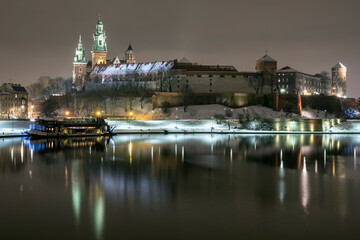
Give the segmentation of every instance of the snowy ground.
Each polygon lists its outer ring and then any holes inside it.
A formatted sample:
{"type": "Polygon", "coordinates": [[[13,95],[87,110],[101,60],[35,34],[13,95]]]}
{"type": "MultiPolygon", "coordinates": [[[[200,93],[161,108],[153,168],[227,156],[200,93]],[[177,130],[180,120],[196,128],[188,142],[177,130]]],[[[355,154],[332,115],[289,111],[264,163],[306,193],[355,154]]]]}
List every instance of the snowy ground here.
{"type": "MultiPolygon", "coordinates": [[[[238,119],[239,113],[245,117],[247,116],[251,119],[282,118],[296,118],[317,119],[326,117],[329,118],[335,118],[335,116],[328,114],[326,115],[324,111],[312,110],[303,109],[302,117],[296,114],[289,114],[285,112],[276,112],[269,108],[261,106],[251,106],[239,108],[234,108],[232,109],[219,104],[201,105],[193,105],[188,107],[186,113],[183,106],[169,108],[169,114],[163,114],[163,110],[160,108],[152,109],[152,103],[151,99],[145,99],[142,103],[135,97],[131,103],[133,117],[138,120],[170,120],[181,119],[204,120],[211,120],[215,114],[221,115],[225,115],[225,111],[229,110],[233,112],[231,118],[238,119]]],[[[130,103],[128,98],[121,98],[114,106],[107,102],[106,112],[102,112],[104,116],[118,116],[122,118],[128,118],[130,113],[130,103]]],[[[65,113],[66,109],[62,109],[58,111],[60,117],[65,113]]]]}
{"type": "MultiPolygon", "coordinates": [[[[216,114],[225,115],[225,111],[231,110],[233,116],[229,118],[238,119],[239,114],[250,117],[248,119],[256,119],[279,118],[293,118],[318,119],[327,117],[328,118],[335,118],[335,115],[327,114],[323,111],[313,110],[303,110],[302,116],[295,114],[291,114],[284,112],[277,112],[269,108],[261,106],[251,106],[239,108],[232,108],[226,107],[222,105],[217,104],[205,105],[193,105],[188,107],[186,113],[183,106],[169,108],[169,114],[164,114],[162,109],[159,108],[152,110],[152,104],[148,102],[144,104],[142,109],[140,106],[135,105],[132,111],[135,119],[148,120],[174,120],[178,119],[195,120],[210,120],[216,114]]],[[[129,116],[129,111],[125,111],[121,108],[118,114],[121,116],[129,116]]]]}
{"type": "Polygon", "coordinates": [[[329,132],[342,133],[359,133],[360,135],[360,121],[356,120],[349,120],[345,122],[344,122],[329,129],[329,132]]]}

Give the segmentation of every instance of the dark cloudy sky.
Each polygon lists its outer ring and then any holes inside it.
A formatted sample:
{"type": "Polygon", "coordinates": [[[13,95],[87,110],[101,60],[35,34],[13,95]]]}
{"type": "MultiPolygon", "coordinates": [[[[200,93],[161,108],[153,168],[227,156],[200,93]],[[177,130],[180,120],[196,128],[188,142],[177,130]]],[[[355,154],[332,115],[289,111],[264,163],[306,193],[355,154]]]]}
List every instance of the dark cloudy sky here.
{"type": "Polygon", "coordinates": [[[360,39],[359,14],[360,0],[304,0],[300,1],[284,0],[182,0],[178,1],[166,0],[58,0],[0,0],[0,19],[1,23],[0,38],[0,83],[10,81],[27,85],[35,81],[38,77],[47,75],[53,77],[72,77],[72,63],[79,33],[83,35],[87,59],[91,58],[90,51],[98,13],[101,13],[107,37],[108,57],[122,57],[130,41],[135,51],[137,61],[166,60],[185,57],[192,61],[204,64],[226,64],[233,65],[240,71],[254,70],[255,61],[265,54],[265,49],[269,49],[269,55],[277,60],[279,68],[288,65],[301,71],[313,74],[325,70],[330,72],[332,67],[340,60],[348,69],[348,97],[360,97],[360,39]]]}

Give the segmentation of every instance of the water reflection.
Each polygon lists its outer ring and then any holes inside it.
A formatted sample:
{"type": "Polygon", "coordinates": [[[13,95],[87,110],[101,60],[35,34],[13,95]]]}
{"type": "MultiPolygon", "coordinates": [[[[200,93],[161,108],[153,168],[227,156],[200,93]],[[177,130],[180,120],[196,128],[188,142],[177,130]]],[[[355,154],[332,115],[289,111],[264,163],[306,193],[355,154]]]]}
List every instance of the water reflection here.
{"type": "MultiPolygon", "coordinates": [[[[28,200],[43,203],[51,200],[56,202],[63,220],[69,223],[69,234],[83,233],[90,239],[103,239],[120,232],[119,226],[130,227],[136,222],[143,228],[146,223],[154,227],[165,220],[178,223],[186,220],[193,224],[198,221],[206,222],[211,220],[217,223],[219,228],[229,228],[232,232],[240,234],[238,228],[206,216],[218,216],[235,218],[237,223],[250,225],[249,229],[241,229],[241,233],[247,233],[263,223],[258,219],[268,219],[279,225],[288,214],[299,215],[303,214],[312,221],[320,214],[320,219],[326,221],[327,214],[344,219],[358,215],[360,208],[356,200],[360,199],[360,195],[356,187],[360,179],[357,170],[357,159],[360,143],[360,138],[355,135],[313,135],[121,135],[111,138],[84,138],[31,140],[19,139],[1,139],[0,152],[2,157],[0,161],[1,177],[11,186],[21,184],[21,191],[27,194],[28,200]],[[35,188],[41,188],[41,192],[30,194],[28,184],[35,188]],[[56,192],[57,199],[49,199],[56,192]],[[348,211],[350,205],[355,212],[348,211]],[[153,219],[151,223],[144,220],[153,219]]],[[[5,197],[0,202],[12,206],[10,195],[4,184],[0,182],[5,197]]],[[[45,217],[41,215],[34,223],[46,224],[45,217]]],[[[300,226],[306,226],[307,221],[302,218],[295,222],[300,226]]],[[[269,231],[264,230],[259,236],[265,236],[269,231]]],[[[191,235],[191,227],[183,229],[191,235]]],[[[170,231],[175,229],[165,224],[170,231]]],[[[29,214],[34,214],[31,208],[29,214]]],[[[143,235],[140,230],[137,235],[143,235]]]]}

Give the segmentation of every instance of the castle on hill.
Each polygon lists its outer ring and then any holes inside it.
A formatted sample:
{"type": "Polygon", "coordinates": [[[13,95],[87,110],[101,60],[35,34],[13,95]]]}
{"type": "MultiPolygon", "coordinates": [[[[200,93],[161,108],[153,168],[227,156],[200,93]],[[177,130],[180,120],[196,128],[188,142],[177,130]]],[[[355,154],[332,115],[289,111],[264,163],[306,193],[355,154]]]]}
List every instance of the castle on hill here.
{"type": "Polygon", "coordinates": [[[143,88],[153,91],[178,92],[182,92],[187,89],[191,89],[192,93],[208,93],[213,94],[236,93],[244,93],[267,94],[277,92],[281,94],[322,95],[335,95],[341,97],[346,96],[346,78],[347,68],[339,62],[331,70],[331,77],[318,74],[313,75],[301,72],[291,67],[287,66],[280,69],[277,68],[277,61],[267,54],[256,61],[254,72],[239,72],[233,66],[213,65],[200,65],[192,62],[184,58],[179,61],[175,60],[165,61],[158,61],[143,63],[136,62],[135,53],[130,43],[123,58],[116,57],[108,59],[108,50],[103,23],[99,15],[97,22],[95,32],[93,35],[93,42],[91,52],[91,61],[87,61],[85,54],[85,50],[82,43],[82,39],[80,34],[73,63],[73,83],[77,90],[83,89],[89,81],[97,82],[105,84],[114,84],[123,85],[134,81],[141,84],[143,88]]]}

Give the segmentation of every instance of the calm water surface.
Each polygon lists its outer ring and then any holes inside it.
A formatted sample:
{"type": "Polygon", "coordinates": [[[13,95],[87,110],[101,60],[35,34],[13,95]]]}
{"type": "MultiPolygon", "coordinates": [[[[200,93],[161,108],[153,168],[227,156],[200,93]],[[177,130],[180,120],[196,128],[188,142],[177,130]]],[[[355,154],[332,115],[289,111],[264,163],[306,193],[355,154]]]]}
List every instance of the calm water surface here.
{"type": "Polygon", "coordinates": [[[360,136],[355,135],[140,135],[120,135],[110,139],[100,138],[53,140],[0,139],[0,239],[241,239],[358,239],[360,231],[360,158],[360,136]]]}

